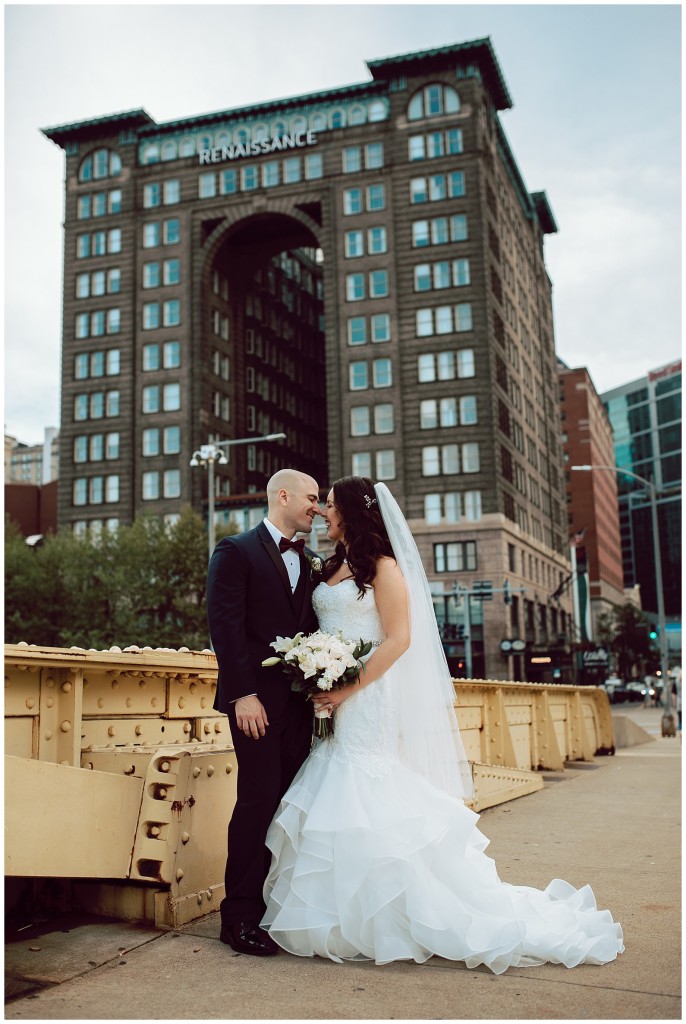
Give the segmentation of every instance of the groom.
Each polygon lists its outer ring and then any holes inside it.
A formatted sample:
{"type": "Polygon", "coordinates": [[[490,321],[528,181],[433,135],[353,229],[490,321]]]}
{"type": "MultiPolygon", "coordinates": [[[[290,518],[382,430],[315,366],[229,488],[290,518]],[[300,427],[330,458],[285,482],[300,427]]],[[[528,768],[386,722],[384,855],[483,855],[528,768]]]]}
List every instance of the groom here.
{"type": "Polygon", "coordinates": [[[276,954],[278,947],[259,924],[264,912],[263,887],[271,857],[265,845],[266,832],[280,801],[309,752],[312,732],[312,704],[301,695],[292,692],[287,677],[277,668],[261,668],[261,662],[275,653],[269,645],[277,637],[313,632],[318,627],[311,601],[313,586],[309,563],[303,552],[304,541],[291,542],[296,533],[311,533],[314,517],[320,514],[318,485],[314,479],[293,469],[282,469],[267,484],[268,517],[250,532],[221,539],[210,560],[207,588],[207,604],[210,632],[218,664],[218,682],[214,708],[228,715],[238,766],[237,800],[228,831],[228,856],[225,879],[225,897],[221,905],[221,940],[240,953],[263,956],[276,954]]]}

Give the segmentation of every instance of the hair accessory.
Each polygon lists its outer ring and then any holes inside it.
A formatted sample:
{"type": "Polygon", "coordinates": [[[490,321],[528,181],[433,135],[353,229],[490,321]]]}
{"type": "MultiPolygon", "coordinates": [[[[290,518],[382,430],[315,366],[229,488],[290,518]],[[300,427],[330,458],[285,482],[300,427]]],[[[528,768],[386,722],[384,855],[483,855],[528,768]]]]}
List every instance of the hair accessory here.
{"type": "Polygon", "coordinates": [[[364,498],[367,508],[370,509],[373,505],[377,504],[377,499],[371,497],[365,493],[364,498]]]}

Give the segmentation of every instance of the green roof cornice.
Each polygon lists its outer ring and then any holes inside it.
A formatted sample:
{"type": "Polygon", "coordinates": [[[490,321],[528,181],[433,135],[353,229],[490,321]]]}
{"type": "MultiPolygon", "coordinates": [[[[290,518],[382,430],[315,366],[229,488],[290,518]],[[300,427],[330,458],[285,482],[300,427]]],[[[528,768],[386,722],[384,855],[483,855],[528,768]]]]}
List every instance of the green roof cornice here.
{"type": "Polygon", "coordinates": [[[238,108],[232,108],[176,120],[158,123],[152,122],[141,130],[141,135],[146,135],[164,132],[172,129],[185,128],[229,120],[238,120],[263,116],[271,114],[275,115],[286,110],[317,103],[330,103],[339,99],[347,100],[372,93],[384,93],[386,89],[385,83],[372,81],[303,95],[293,96],[238,108]]]}
{"type": "Polygon", "coordinates": [[[383,80],[395,76],[400,72],[417,74],[434,67],[444,67],[458,60],[462,63],[474,63],[478,68],[484,82],[491,93],[495,107],[499,110],[512,108],[513,103],[489,37],[471,41],[423,51],[409,53],[367,62],[367,66],[375,79],[383,80]]]}
{"type": "Polygon", "coordinates": [[[127,111],[79,122],[41,129],[42,133],[48,138],[59,145],[95,134],[105,128],[137,129],[144,125],[155,122],[143,108],[127,111]]]}

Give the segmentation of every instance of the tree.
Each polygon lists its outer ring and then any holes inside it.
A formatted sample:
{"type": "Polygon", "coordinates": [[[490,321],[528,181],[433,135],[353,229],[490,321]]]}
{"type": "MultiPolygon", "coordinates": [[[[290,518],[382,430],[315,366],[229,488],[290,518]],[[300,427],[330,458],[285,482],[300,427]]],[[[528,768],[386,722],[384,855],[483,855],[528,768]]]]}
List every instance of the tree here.
{"type": "Polygon", "coordinates": [[[158,517],[139,517],[132,525],[94,537],[76,537],[66,530],[45,538],[39,548],[31,549],[12,522],[6,525],[5,548],[6,581],[5,638],[8,643],[23,641],[40,645],[102,649],[117,646],[187,647],[200,651],[209,645],[205,605],[207,562],[207,537],[202,518],[186,507],[175,524],[168,526],[158,517]]]}
{"type": "Polygon", "coordinates": [[[628,602],[615,608],[612,613],[605,613],[598,618],[597,627],[598,640],[613,652],[619,676],[627,681],[637,674],[653,667],[656,655],[649,636],[650,622],[636,606],[628,602]]]}

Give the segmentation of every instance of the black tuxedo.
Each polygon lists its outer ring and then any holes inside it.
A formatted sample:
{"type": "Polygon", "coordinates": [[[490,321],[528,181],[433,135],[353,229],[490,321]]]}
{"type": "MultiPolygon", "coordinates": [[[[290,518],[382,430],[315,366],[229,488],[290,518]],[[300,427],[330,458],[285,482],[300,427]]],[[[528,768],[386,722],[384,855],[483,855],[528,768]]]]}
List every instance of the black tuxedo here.
{"type": "Polygon", "coordinates": [[[211,558],[208,575],[207,604],[210,632],[218,663],[218,682],[214,708],[228,715],[239,768],[237,801],[229,827],[229,853],[226,871],[226,897],[221,906],[223,925],[241,921],[259,922],[265,909],[261,892],[270,862],[265,844],[266,831],[281,799],[308,753],[312,734],[312,704],[290,690],[290,680],[279,666],[261,668],[261,662],[275,653],[269,645],[278,636],[293,636],[300,631],[308,633],[318,628],[311,602],[314,583],[307,558],[301,554],[300,576],[294,594],[281,553],[263,522],[245,534],[221,539],[211,558]],[[263,704],[269,724],[265,736],[256,740],[237,729],[234,701],[253,692],[263,704]]]}

